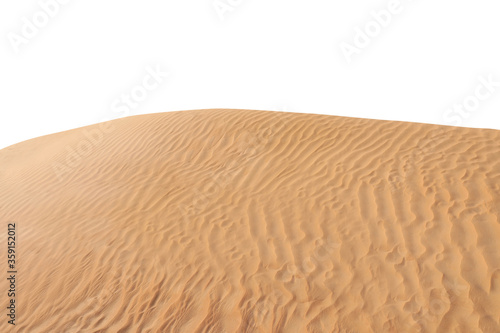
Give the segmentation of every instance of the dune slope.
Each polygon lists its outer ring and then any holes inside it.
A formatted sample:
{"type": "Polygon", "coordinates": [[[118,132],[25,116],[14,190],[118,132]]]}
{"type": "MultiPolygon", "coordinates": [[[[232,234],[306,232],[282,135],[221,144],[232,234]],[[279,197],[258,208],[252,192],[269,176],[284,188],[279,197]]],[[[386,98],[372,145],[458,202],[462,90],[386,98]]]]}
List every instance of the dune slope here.
{"type": "MultiPolygon", "coordinates": [[[[7,223],[16,223],[17,315],[15,331],[7,322],[6,308],[0,322],[0,332],[425,332],[500,332],[500,131],[292,113],[216,109],[135,116],[33,139],[0,150],[0,209],[2,256],[0,267],[7,271],[7,223]]],[[[0,278],[0,291],[7,306],[8,280],[0,278]]]]}

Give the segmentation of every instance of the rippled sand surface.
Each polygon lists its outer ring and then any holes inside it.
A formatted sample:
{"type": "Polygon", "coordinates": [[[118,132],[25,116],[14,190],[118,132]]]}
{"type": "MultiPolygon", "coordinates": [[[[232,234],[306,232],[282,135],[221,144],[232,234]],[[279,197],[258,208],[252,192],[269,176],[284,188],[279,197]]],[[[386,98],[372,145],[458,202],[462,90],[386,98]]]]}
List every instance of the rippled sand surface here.
{"type": "Polygon", "coordinates": [[[0,150],[0,211],[2,252],[0,266],[6,269],[6,234],[8,221],[17,223],[17,324],[15,330],[6,322],[8,280],[0,278],[4,312],[0,332],[358,332],[500,332],[500,131],[294,113],[215,109],[164,113],[130,117],[33,139],[0,150]]]}

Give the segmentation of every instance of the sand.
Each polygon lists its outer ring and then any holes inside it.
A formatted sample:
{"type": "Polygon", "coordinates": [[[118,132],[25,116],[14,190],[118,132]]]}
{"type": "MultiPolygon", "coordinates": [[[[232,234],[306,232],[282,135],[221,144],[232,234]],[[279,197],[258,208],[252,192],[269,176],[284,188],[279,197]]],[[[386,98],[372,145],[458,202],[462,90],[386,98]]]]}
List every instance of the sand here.
{"type": "Polygon", "coordinates": [[[0,280],[3,313],[0,322],[0,332],[420,332],[500,332],[500,131],[294,113],[218,109],[175,112],[135,116],[33,139],[0,150],[0,171],[1,271],[7,271],[7,223],[16,223],[16,327],[7,324],[7,273],[0,280]]]}

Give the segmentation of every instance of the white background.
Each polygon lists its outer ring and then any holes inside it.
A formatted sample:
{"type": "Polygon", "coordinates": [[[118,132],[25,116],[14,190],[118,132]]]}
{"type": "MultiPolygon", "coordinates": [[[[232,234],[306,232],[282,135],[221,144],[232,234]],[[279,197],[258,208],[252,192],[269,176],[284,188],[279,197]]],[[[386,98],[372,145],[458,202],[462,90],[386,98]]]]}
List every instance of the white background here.
{"type": "Polygon", "coordinates": [[[236,108],[315,113],[500,129],[500,87],[496,86],[488,93],[480,78],[500,82],[500,2],[496,0],[399,0],[373,1],[216,0],[163,1],[93,0],[17,0],[0,2],[0,148],[31,138],[128,115],[205,108],[236,108]],[[149,71],[157,67],[170,74],[133,108],[116,108],[123,95],[140,88],[149,71]],[[390,18],[377,22],[371,12],[380,13],[398,7],[390,18]],[[369,42],[355,44],[355,40],[366,27],[371,27],[369,42]],[[341,48],[348,44],[358,49],[349,62],[341,48]],[[470,111],[460,114],[449,108],[468,102],[470,111]],[[47,3],[51,17],[42,10],[47,3]],[[36,23],[34,31],[26,27],[36,23]],[[479,88],[481,100],[475,97],[479,88]]]}

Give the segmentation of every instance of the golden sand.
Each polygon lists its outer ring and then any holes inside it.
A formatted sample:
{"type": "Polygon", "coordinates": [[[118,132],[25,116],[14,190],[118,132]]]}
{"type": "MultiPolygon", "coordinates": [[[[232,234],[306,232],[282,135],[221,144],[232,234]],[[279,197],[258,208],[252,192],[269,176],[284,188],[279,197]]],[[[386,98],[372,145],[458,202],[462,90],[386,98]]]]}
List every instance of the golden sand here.
{"type": "Polygon", "coordinates": [[[0,280],[3,313],[0,322],[0,332],[358,332],[500,332],[500,131],[294,113],[218,109],[175,112],[130,117],[33,139],[0,150],[0,172],[1,270],[7,272],[7,223],[16,223],[16,329],[7,323],[7,273],[0,280]]]}

